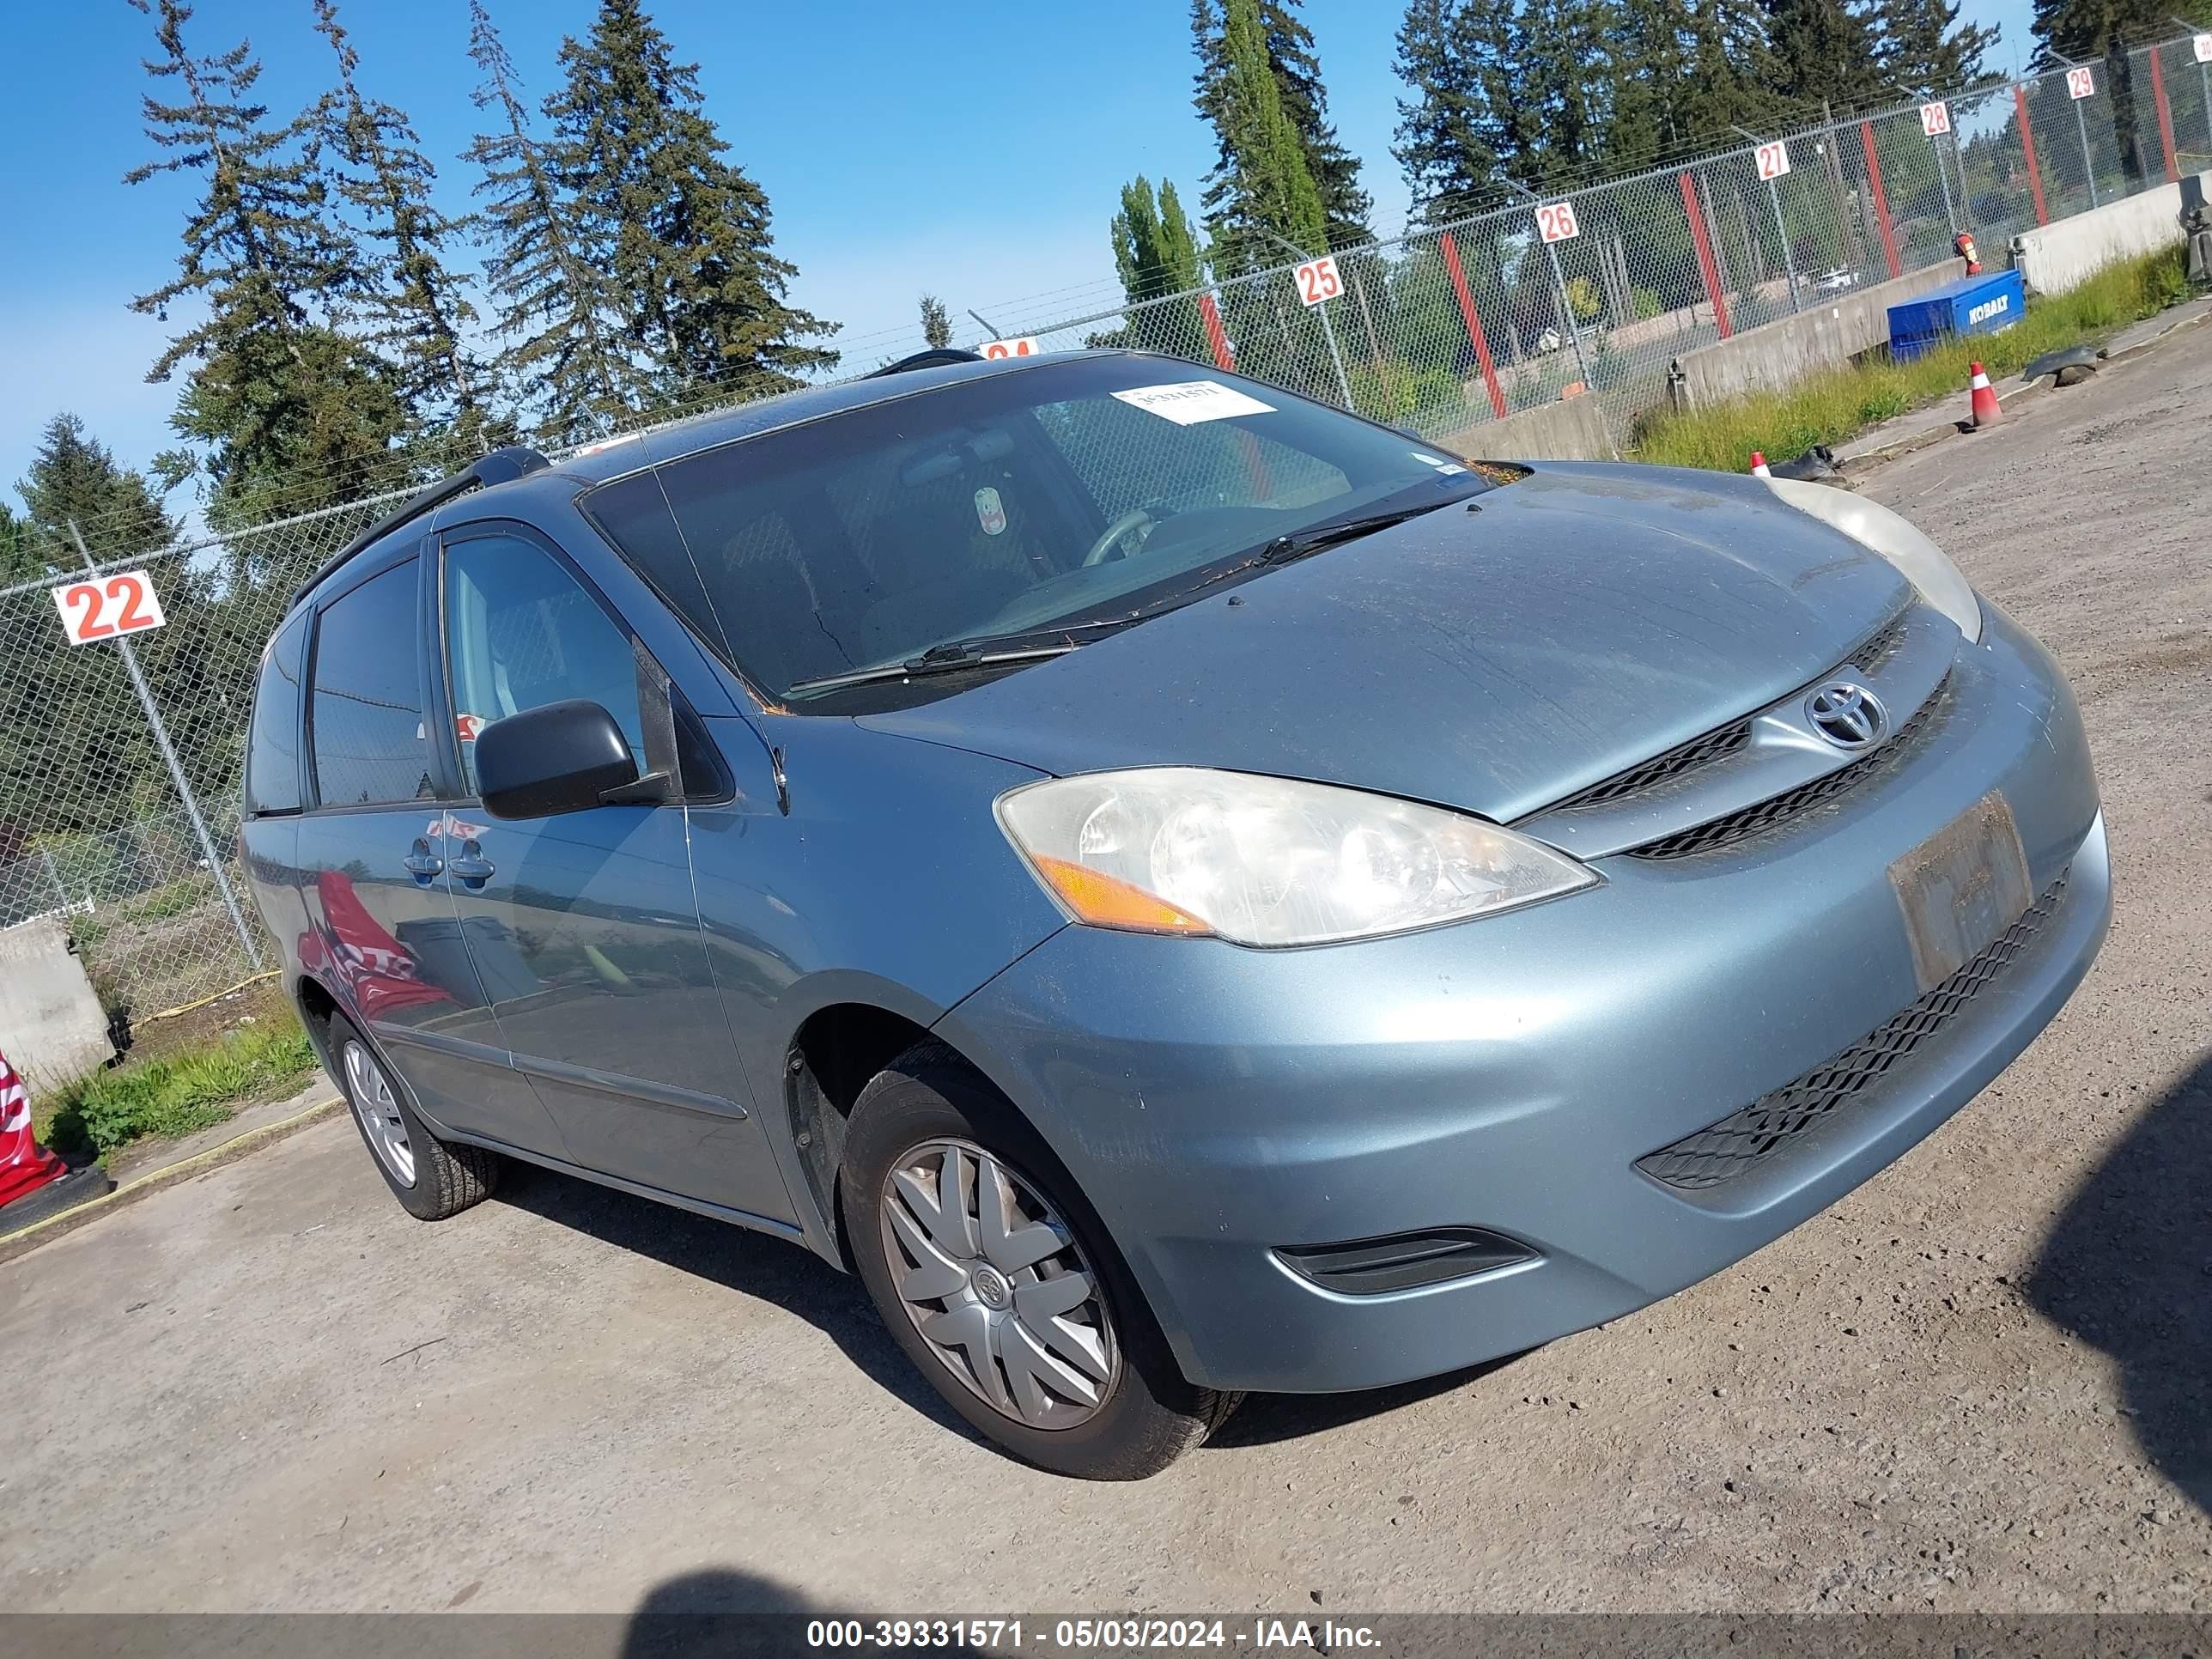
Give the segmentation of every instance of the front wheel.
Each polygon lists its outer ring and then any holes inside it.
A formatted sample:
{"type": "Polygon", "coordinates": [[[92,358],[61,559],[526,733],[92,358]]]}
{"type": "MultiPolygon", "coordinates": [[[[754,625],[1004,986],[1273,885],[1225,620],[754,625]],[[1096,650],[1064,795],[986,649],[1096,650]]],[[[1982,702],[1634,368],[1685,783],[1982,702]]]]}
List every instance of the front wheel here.
{"type": "Polygon", "coordinates": [[[1238,1396],[1195,1387],[1183,1379],[1142,1296],[1090,1206],[1032,1129],[951,1048],[929,1042],[908,1051],[863,1090],[848,1127],[839,1204],[854,1263],[892,1337],[959,1414],[997,1444],[1050,1471],[1092,1479],[1140,1479],[1160,1471],[1224,1421],[1238,1396]]]}
{"type": "Polygon", "coordinates": [[[445,1219],[478,1202],[495,1188],[498,1173],[498,1155],[483,1149],[442,1141],[434,1136],[410,1104],[403,1085],[389,1073],[381,1056],[344,1015],[333,1012],[323,1025],[323,1035],[329,1071],[344,1094],[359,1131],[388,1188],[409,1213],[425,1220],[445,1219]]]}

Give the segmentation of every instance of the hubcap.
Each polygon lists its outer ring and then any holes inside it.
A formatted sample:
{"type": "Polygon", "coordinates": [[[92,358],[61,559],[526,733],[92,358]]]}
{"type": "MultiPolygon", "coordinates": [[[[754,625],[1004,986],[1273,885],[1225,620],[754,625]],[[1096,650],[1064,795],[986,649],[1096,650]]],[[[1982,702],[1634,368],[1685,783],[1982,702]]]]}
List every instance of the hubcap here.
{"type": "Polygon", "coordinates": [[[412,1188],[416,1178],[416,1163],[405,1124],[392,1087],[365,1047],[357,1041],[349,1041],[343,1048],[343,1063],[349,1098],[374,1152],[392,1178],[403,1187],[412,1188]]]}
{"type": "Polygon", "coordinates": [[[1056,1430],[1075,1427],[1095,1415],[1110,1394],[1121,1362],[1102,1288],[1063,1219],[1027,1181],[972,1142],[946,1139],[915,1147],[886,1177],[880,1206],[884,1255],[905,1313],[947,1370],[998,1412],[1029,1426],[1056,1430]]]}

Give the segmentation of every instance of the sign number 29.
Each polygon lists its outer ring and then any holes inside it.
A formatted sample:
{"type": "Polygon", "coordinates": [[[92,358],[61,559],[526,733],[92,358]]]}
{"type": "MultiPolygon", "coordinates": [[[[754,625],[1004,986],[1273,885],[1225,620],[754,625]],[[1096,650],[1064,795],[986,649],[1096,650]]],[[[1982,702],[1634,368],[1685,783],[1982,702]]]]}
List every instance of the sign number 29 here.
{"type": "Polygon", "coordinates": [[[151,580],[144,571],[128,571],[76,583],[51,590],[70,644],[82,644],[163,627],[167,622],[151,580]]]}

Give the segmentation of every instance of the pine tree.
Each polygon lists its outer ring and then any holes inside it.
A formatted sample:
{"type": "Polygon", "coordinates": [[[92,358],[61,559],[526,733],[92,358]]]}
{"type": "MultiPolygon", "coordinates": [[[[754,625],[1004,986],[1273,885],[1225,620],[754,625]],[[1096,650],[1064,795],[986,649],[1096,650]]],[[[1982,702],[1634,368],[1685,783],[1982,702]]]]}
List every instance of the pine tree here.
{"type": "Polygon", "coordinates": [[[1768,40],[1775,70],[1771,88],[1780,101],[1782,118],[1817,116],[1824,103],[1838,112],[1861,109],[1895,98],[1879,63],[1877,20],[1871,0],[1767,0],[1768,40]]]}
{"type": "MultiPolygon", "coordinates": [[[[1298,137],[1306,167],[1322,199],[1328,247],[1342,250],[1371,241],[1371,197],[1358,183],[1359,161],[1343,146],[1328,117],[1327,96],[1311,32],[1297,13],[1300,0],[1259,0],[1259,18],[1280,102],[1298,137]]],[[[1200,64],[1194,103],[1219,140],[1217,164],[1208,176],[1200,208],[1210,221],[1220,212],[1231,191],[1232,161],[1225,119],[1229,78],[1225,0],[1193,0],[1191,28],[1200,64]]]]}
{"type": "Polygon", "coordinates": [[[566,40],[560,52],[567,82],[544,106],[555,132],[549,146],[555,180],[576,199],[586,246],[605,252],[604,269],[623,307],[625,340],[666,402],[702,386],[756,392],[787,389],[804,374],[835,366],[837,352],[808,342],[827,337],[836,327],[785,302],[795,267],[773,255],[769,199],[756,182],[723,158],[729,148],[703,111],[696,64],[680,64],[638,0],[604,0],[587,40],[566,40]]]}
{"type": "Polygon", "coordinates": [[[1523,0],[1520,9],[1518,64],[1522,100],[1537,112],[1533,132],[1527,135],[1514,170],[1523,179],[1538,185],[1583,182],[1605,164],[1616,71],[1613,40],[1620,17],[1612,0],[1523,0]]]}
{"type": "Polygon", "coordinates": [[[942,301],[933,295],[923,294],[920,298],[920,311],[921,328],[926,346],[932,349],[944,349],[951,345],[952,328],[946,307],[942,301]]]}
{"type": "Polygon", "coordinates": [[[1216,268],[1249,269],[1281,262],[1286,246],[1310,258],[1322,251],[1327,237],[1326,211],[1306,163],[1303,147],[1283,106],[1266,46],[1257,0],[1225,0],[1219,128],[1225,160],[1208,218],[1216,268]]]}
{"type": "Polygon", "coordinates": [[[1998,44],[2002,32],[1997,27],[1960,24],[1958,0],[1882,0],[1881,16],[1881,65],[1896,88],[1942,93],[1984,84],[1994,79],[1985,66],[1985,55],[1998,44]]]}
{"type": "Polygon", "coordinates": [[[203,194],[188,216],[176,278],[132,302],[133,310],[167,318],[170,305],[189,300],[205,308],[202,319],[173,339],[148,375],[158,383],[187,361],[192,364],[173,425],[202,450],[179,464],[214,481],[210,518],[227,526],[359,497],[386,482],[392,440],[404,427],[404,411],[373,356],[330,325],[332,314],[363,289],[360,252],[325,214],[325,195],[300,122],[272,125],[265,106],[248,100],[261,69],[246,43],[212,58],[191,55],[182,36],[191,9],[179,0],[160,0],[155,36],[163,57],[147,64],[155,81],[177,86],[178,101],[145,97],[147,134],[162,155],[125,175],[134,185],[166,173],[202,175],[203,194]]]}
{"type": "Polygon", "coordinates": [[[1411,101],[1401,98],[1393,152],[1404,171],[1417,214],[1442,222],[1472,212],[1479,198],[1496,193],[1501,133],[1486,97],[1482,64],[1471,40],[1465,6],[1458,0],[1412,0],[1397,34],[1396,72],[1415,94],[1411,101]]]}
{"type": "Polygon", "coordinates": [[[143,474],[120,466],[106,447],[89,436],[80,417],[64,411],[53,416],[45,428],[26,477],[15,487],[27,508],[27,520],[54,542],[59,562],[73,562],[74,544],[68,535],[72,521],[79,527],[96,558],[104,562],[159,550],[171,544],[179,530],[143,474]]]}
{"type": "Polygon", "coordinates": [[[477,220],[478,234],[489,250],[483,264],[487,288],[495,308],[495,328],[506,343],[496,362],[540,428],[556,441],[569,441],[599,434],[614,419],[645,401],[648,384],[621,343],[622,318],[603,266],[586,243],[574,204],[561,191],[544,146],[533,136],[517,75],[482,0],[471,0],[471,55],[483,79],[471,96],[477,109],[492,113],[494,131],[477,137],[463,158],[482,173],[474,192],[489,198],[477,220]]]}
{"type": "Polygon", "coordinates": [[[2206,0],[2185,0],[2177,5],[2171,0],[2035,0],[2031,30],[2039,43],[2034,63],[2037,69],[2053,67],[2063,58],[2080,61],[2112,57],[2116,46],[2161,39],[2173,33],[2177,16],[2212,27],[2212,4],[2206,0]]]}
{"type": "Polygon", "coordinates": [[[368,252],[367,291],[360,306],[369,341],[389,366],[393,389],[412,416],[418,436],[434,428],[446,447],[465,456],[487,448],[488,374],[463,337],[477,316],[460,282],[445,265],[444,247],[463,226],[435,209],[429,196],[436,174],[404,112],[362,95],[356,79],[359,58],[339,21],[334,0],[314,0],[317,29],[330,42],[338,62],[338,83],[317,108],[316,125],[322,146],[335,158],[335,195],[360,221],[348,228],[368,252]]]}

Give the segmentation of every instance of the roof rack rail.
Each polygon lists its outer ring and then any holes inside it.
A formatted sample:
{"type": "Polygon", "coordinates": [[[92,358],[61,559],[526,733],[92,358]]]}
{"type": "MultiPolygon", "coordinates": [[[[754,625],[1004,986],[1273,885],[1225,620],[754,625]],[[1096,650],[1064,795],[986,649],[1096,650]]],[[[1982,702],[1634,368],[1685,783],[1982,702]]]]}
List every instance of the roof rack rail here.
{"type": "Polygon", "coordinates": [[[869,373],[861,378],[878,378],[919,369],[962,363],[986,361],[979,353],[963,349],[951,347],[931,348],[886,364],[869,373]]]}
{"type": "Polygon", "coordinates": [[[532,447],[517,445],[493,449],[467,467],[417,492],[394,511],[369,526],[295,587],[287,605],[287,614],[296,609],[307,594],[348,561],[380,539],[473,489],[503,483],[548,467],[548,459],[532,447]]]}

